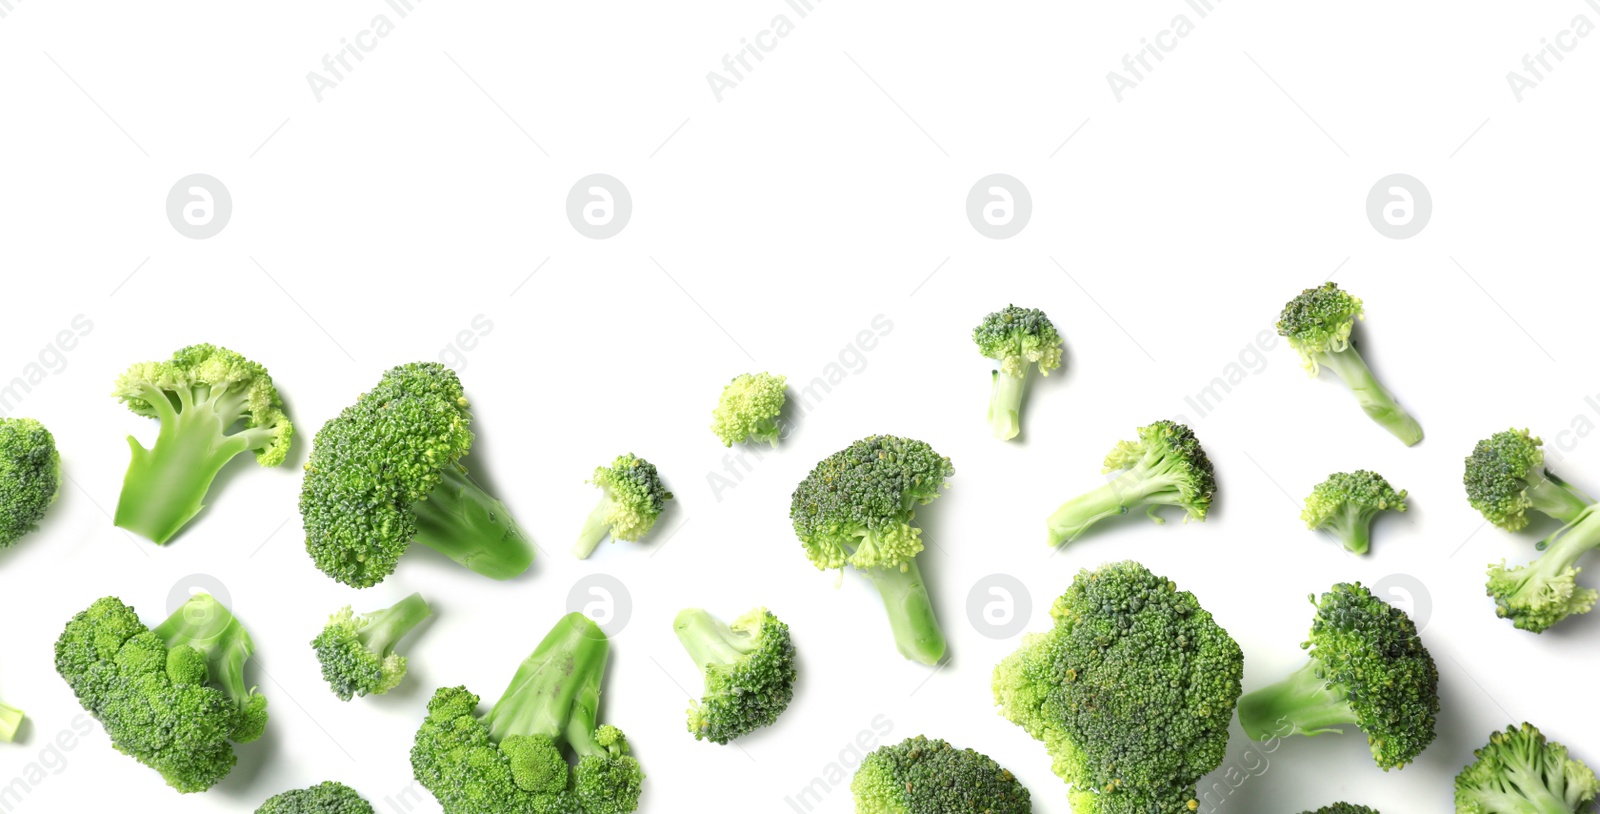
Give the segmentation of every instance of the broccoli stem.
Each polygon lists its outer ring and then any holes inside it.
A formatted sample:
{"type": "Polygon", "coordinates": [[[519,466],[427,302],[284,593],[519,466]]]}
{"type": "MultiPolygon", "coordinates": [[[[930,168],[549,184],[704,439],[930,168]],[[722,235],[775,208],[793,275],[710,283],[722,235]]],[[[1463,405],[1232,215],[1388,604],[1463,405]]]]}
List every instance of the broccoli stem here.
{"type": "Polygon", "coordinates": [[[1526,493],[1533,508],[1565,523],[1569,523],[1576,519],[1593,501],[1549,471],[1543,470],[1543,477],[1536,479],[1528,486],[1526,493]]]}
{"type": "Polygon", "coordinates": [[[23,711],[0,702],[0,742],[13,743],[25,716],[23,711]]]}
{"type": "MultiPolygon", "coordinates": [[[[1047,520],[1050,546],[1073,542],[1093,525],[1104,518],[1126,514],[1132,507],[1145,504],[1180,505],[1181,494],[1175,487],[1173,476],[1174,462],[1164,460],[1152,467],[1147,458],[1109,482],[1064,503],[1047,520]]],[[[1164,522],[1152,513],[1151,517],[1158,523],[1164,522]]]]}
{"type": "Polygon", "coordinates": [[[994,370],[993,375],[993,386],[988,415],[994,437],[1001,440],[1010,440],[1020,433],[1020,411],[1025,389],[1027,372],[1025,368],[1022,376],[1013,376],[1001,370],[994,370]]]}
{"type": "Polygon", "coordinates": [[[1353,393],[1368,416],[1408,446],[1413,446],[1423,439],[1423,429],[1395,400],[1391,393],[1380,383],[1352,344],[1342,351],[1318,354],[1317,361],[1335,372],[1353,393]]]}
{"type": "Polygon", "coordinates": [[[697,666],[703,670],[709,665],[730,665],[738,662],[746,654],[736,644],[738,640],[732,630],[703,609],[689,608],[680,612],[675,619],[674,626],[677,637],[697,666]]]}
{"type": "Polygon", "coordinates": [[[253,653],[253,642],[248,632],[224,605],[208,594],[196,594],[152,631],[169,650],[183,645],[200,651],[205,658],[209,680],[217,685],[239,706],[241,715],[230,738],[241,743],[251,742],[263,734],[266,722],[266,699],[245,683],[243,668],[253,653]]]}
{"type": "Polygon", "coordinates": [[[587,518],[572,552],[580,559],[587,559],[594,551],[600,542],[610,533],[611,524],[609,519],[616,505],[607,493],[587,518]]]}
{"type": "Polygon", "coordinates": [[[399,641],[418,625],[431,616],[431,608],[419,593],[413,593],[387,609],[363,615],[367,623],[357,631],[357,637],[368,649],[381,655],[388,655],[399,641]]]}
{"type": "MultiPolygon", "coordinates": [[[[1553,792],[1548,785],[1551,779],[1546,773],[1550,767],[1539,764],[1547,762],[1548,758],[1541,759],[1543,744],[1530,740],[1516,749],[1509,743],[1501,744],[1500,755],[1508,770],[1505,779],[1509,780],[1511,789],[1505,789],[1503,783],[1494,796],[1503,806],[1500,810],[1524,812],[1528,814],[1570,814],[1577,809],[1575,802],[1553,792]]],[[[1550,772],[1559,778],[1559,772],[1550,772]]]]}
{"type": "Polygon", "coordinates": [[[1370,527],[1374,518],[1371,512],[1355,504],[1347,502],[1338,515],[1331,520],[1329,525],[1334,534],[1348,551],[1358,554],[1367,554],[1370,547],[1370,527]]]}
{"type": "Polygon", "coordinates": [[[418,529],[413,541],[433,549],[477,573],[498,580],[510,579],[525,572],[532,563],[534,552],[530,542],[503,503],[484,492],[460,466],[451,465],[444,468],[442,480],[426,497],[411,505],[418,529]]]}
{"type": "Polygon", "coordinates": [[[609,650],[609,641],[593,621],[580,613],[572,613],[562,618],[518,668],[506,691],[483,719],[492,740],[498,744],[508,737],[542,735],[551,738],[557,745],[566,744],[580,757],[608,753],[594,740],[600,687],[609,650]]]}
{"type": "Polygon", "coordinates": [[[1315,661],[1308,661],[1304,666],[1281,681],[1247,694],[1240,698],[1237,708],[1241,727],[1249,737],[1258,741],[1291,735],[1313,736],[1338,731],[1337,726],[1358,723],[1356,716],[1344,694],[1330,689],[1326,681],[1318,675],[1318,667],[1315,661]]]}
{"type": "Polygon", "coordinates": [[[928,592],[916,561],[912,559],[903,564],[904,570],[892,567],[866,569],[869,577],[882,597],[899,652],[906,658],[930,665],[936,664],[943,658],[946,648],[946,641],[938,622],[928,592]]]}
{"type": "Polygon", "coordinates": [[[1579,560],[1589,551],[1600,548],[1600,506],[1582,513],[1579,517],[1540,542],[1537,547],[1542,552],[1536,560],[1518,571],[1525,575],[1524,584],[1530,584],[1529,579],[1538,578],[1532,584],[1541,586],[1546,582],[1557,579],[1570,568],[1574,568],[1579,560]]]}

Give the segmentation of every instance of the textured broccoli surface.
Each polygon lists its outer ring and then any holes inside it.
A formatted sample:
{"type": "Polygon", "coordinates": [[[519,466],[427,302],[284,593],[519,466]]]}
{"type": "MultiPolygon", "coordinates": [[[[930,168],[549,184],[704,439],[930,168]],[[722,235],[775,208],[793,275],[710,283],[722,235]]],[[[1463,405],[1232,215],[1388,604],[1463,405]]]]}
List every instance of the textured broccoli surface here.
{"type": "Polygon", "coordinates": [[[1020,433],[1020,414],[1031,365],[1044,377],[1062,365],[1063,341],[1055,326],[1041,310],[1008,305],[1005,309],[991,313],[973,330],[973,339],[983,356],[1000,363],[994,371],[988,417],[994,436],[1002,440],[1012,439],[1020,433]]]}
{"type": "Polygon", "coordinates": [[[1305,812],[1302,814],[1380,814],[1377,810],[1364,806],[1343,802],[1338,802],[1321,808],[1314,812],[1305,812]]]}
{"type": "Polygon", "coordinates": [[[62,476],[59,456],[52,434],[36,420],[27,418],[0,418],[0,549],[10,548],[23,536],[34,530],[58,495],[62,476]]]}
{"type": "Polygon", "coordinates": [[[616,458],[610,465],[596,468],[591,482],[602,490],[602,498],[587,519],[574,547],[574,554],[581,559],[588,558],[608,534],[614,542],[618,540],[636,542],[651,530],[673,495],[665,486],[656,467],[648,461],[628,453],[616,458]]]}
{"type": "Polygon", "coordinates": [[[307,788],[287,791],[268,799],[257,809],[255,814],[374,814],[374,808],[354,790],[338,782],[327,781],[307,788]]]}
{"type": "Polygon", "coordinates": [[[1180,507],[1186,512],[1185,519],[1204,520],[1214,497],[1216,485],[1212,464],[1192,431],[1186,425],[1160,420],[1138,430],[1138,438],[1133,441],[1120,441],[1104,460],[1103,473],[1119,473],[1108,482],[1061,505],[1047,520],[1049,545],[1056,546],[1074,541],[1100,520],[1126,514],[1134,508],[1145,507],[1149,517],[1159,524],[1164,522],[1155,512],[1159,507],[1167,505],[1180,507]]]}
{"type": "Polygon", "coordinates": [[[1301,516],[1310,529],[1327,531],[1339,540],[1346,549],[1358,555],[1369,551],[1371,525],[1379,513],[1390,510],[1400,512],[1406,511],[1406,490],[1395,490],[1383,476],[1367,469],[1348,473],[1335,473],[1316,486],[1306,500],[1301,516]]]}
{"type": "Polygon", "coordinates": [[[1600,592],[1579,585],[1576,580],[1582,569],[1576,564],[1584,555],[1600,547],[1600,506],[1591,506],[1584,510],[1571,522],[1537,545],[1542,553],[1531,563],[1509,569],[1505,562],[1489,565],[1486,592],[1495,600],[1497,615],[1512,621],[1517,628],[1534,632],[1542,632],[1570,616],[1583,614],[1592,610],[1600,596],[1600,592]]]}
{"type": "Polygon", "coordinates": [[[795,651],[788,626],[764,608],[757,608],[737,618],[730,626],[721,622],[702,609],[692,608],[679,612],[673,625],[678,639],[703,674],[705,689],[703,697],[689,707],[688,728],[695,738],[725,744],[756,729],[773,724],[790,703],[797,674],[795,651]]]}
{"type": "Polygon", "coordinates": [[[1582,762],[1570,756],[1564,746],[1546,739],[1536,727],[1524,722],[1521,727],[1509,726],[1505,731],[1493,733],[1488,744],[1474,752],[1475,760],[1456,776],[1454,796],[1457,814],[1576,814],[1589,808],[1600,790],[1595,773],[1582,762]]]}
{"type": "Polygon", "coordinates": [[[1493,524],[1509,531],[1518,531],[1530,524],[1529,509],[1534,510],[1566,523],[1573,522],[1593,501],[1546,469],[1541,439],[1530,435],[1529,430],[1512,428],[1477,442],[1470,456],[1465,459],[1463,482],[1471,505],[1493,524]]]}
{"type": "Polygon", "coordinates": [[[777,448],[782,432],[779,416],[786,402],[786,377],[763,372],[756,374],[742,374],[734,378],[723,390],[713,414],[712,430],[727,447],[746,442],[765,442],[777,448]]]}
{"type": "Polygon", "coordinates": [[[851,787],[858,814],[1028,814],[1032,810],[1029,792],[1014,775],[987,756],[973,750],[958,748],[942,740],[925,738],[919,735],[897,744],[881,746],[863,759],[852,780],[851,787]]]}
{"type": "Polygon", "coordinates": [[[357,615],[347,605],[331,617],[320,634],[311,643],[320,665],[323,676],[336,696],[345,701],[351,700],[353,696],[382,695],[399,685],[407,671],[407,658],[394,652],[398,642],[431,615],[431,608],[419,593],[414,593],[392,606],[379,611],[357,615]]]}

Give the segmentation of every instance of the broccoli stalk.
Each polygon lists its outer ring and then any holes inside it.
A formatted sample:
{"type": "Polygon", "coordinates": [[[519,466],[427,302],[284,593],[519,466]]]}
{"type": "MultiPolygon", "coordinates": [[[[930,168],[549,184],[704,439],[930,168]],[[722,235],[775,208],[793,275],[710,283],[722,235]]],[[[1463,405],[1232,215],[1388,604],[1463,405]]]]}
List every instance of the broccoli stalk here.
{"type": "Polygon", "coordinates": [[[52,435],[39,421],[27,418],[0,418],[0,549],[10,548],[23,536],[37,528],[37,524],[58,496],[62,475],[59,453],[52,435]]]}
{"type": "Polygon", "coordinates": [[[1408,446],[1413,446],[1423,438],[1423,431],[1418,422],[1399,405],[1390,391],[1379,381],[1360,355],[1353,343],[1341,351],[1316,354],[1317,363],[1332,370],[1352,392],[1366,415],[1408,446]]]}
{"type": "Polygon", "coordinates": [[[413,629],[431,616],[431,608],[419,593],[413,593],[389,608],[357,616],[348,605],[331,617],[321,633],[311,642],[321,666],[323,676],[337,696],[346,701],[357,695],[384,694],[400,684],[407,672],[407,659],[394,652],[396,645],[413,629]]]}
{"type": "Polygon", "coordinates": [[[585,559],[591,555],[602,540],[609,534],[613,540],[636,541],[649,532],[673,495],[665,487],[655,465],[628,452],[616,458],[611,465],[597,468],[591,482],[602,489],[602,498],[589,515],[579,535],[573,551],[578,558],[585,559]]]}
{"type": "Polygon", "coordinates": [[[502,502],[483,491],[461,465],[444,466],[439,472],[440,480],[430,493],[410,506],[417,528],[411,542],[419,543],[484,576],[499,580],[511,579],[526,571],[532,559],[532,551],[524,532],[502,502]]]}
{"type": "Polygon", "coordinates": [[[998,439],[1008,440],[1020,434],[1020,413],[1026,388],[1028,369],[1023,367],[1020,375],[1014,375],[999,369],[992,371],[992,387],[990,404],[987,413],[993,436],[998,439]]]}
{"type": "Polygon", "coordinates": [[[688,730],[697,738],[722,744],[775,722],[791,701],[797,673],[794,648],[788,626],[762,607],[738,617],[730,627],[700,608],[681,610],[674,622],[676,635],[703,675],[706,694],[688,710],[688,730]]]}
{"type": "Polygon", "coordinates": [[[1036,365],[1041,375],[1048,376],[1051,371],[1062,367],[1062,337],[1049,319],[1041,310],[1008,305],[1005,309],[988,314],[973,331],[972,338],[984,356],[998,362],[1000,366],[992,372],[992,385],[988,416],[993,436],[1004,441],[1020,434],[1020,415],[1031,365],[1036,365]]]}
{"type": "Polygon", "coordinates": [[[1600,791],[1600,782],[1589,767],[1569,754],[1563,745],[1546,739],[1536,727],[1525,723],[1493,733],[1488,744],[1474,752],[1475,760],[1459,773],[1454,783],[1456,811],[1460,814],[1574,814],[1587,809],[1600,791]]]}
{"type": "Polygon", "coordinates": [[[1503,561],[1488,568],[1487,593],[1496,600],[1498,617],[1510,619],[1517,628],[1539,633],[1568,617],[1589,612],[1600,598],[1600,592],[1576,584],[1576,578],[1582,569],[1576,564],[1585,554],[1600,547],[1600,507],[1590,505],[1574,520],[1541,542],[1537,547],[1543,552],[1533,563],[1508,569],[1503,561]]]}
{"type": "Polygon", "coordinates": [[[926,664],[936,664],[943,657],[947,643],[916,560],[910,558],[897,567],[875,567],[863,569],[882,599],[898,651],[906,658],[926,664]]]}
{"type": "Polygon", "coordinates": [[[1138,430],[1139,440],[1119,442],[1104,461],[1104,472],[1121,471],[1112,481],[1064,503],[1047,519],[1048,541],[1051,546],[1072,542],[1101,519],[1127,514],[1134,507],[1147,507],[1148,515],[1159,524],[1165,522],[1154,513],[1162,505],[1179,506],[1187,512],[1186,517],[1204,521],[1215,491],[1215,482],[1211,463],[1191,430],[1183,425],[1168,421],[1158,421],[1138,430]]]}
{"type": "Polygon", "coordinates": [[[1250,693],[1241,698],[1238,709],[1241,726],[1253,739],[1266,740],[1274,736],[1299,735],[1312,736],[1338,732],[1339,726],[1360,724],[1359,720],[1343,690],[1333,688],[1321,674],[1321,668],[1316,661],[1308,661],[1305,665],[1278,682],[1250,693]]]}
{"type": "Polygon", "coordinates": [[[26,716],[23,711],[0,702],[0,742],[9,743],[13,742],[26,716]]]}
{"type": "Polygon", "coordinates": [[[254,645],[249,634],[228,609],[209,594],[197,594],[189,599],[181,608],[152,630],[170,652],[184,654],[176,657],[169,656],[169,672],[174,659],[192,658],[183,648],[190,648],[204,658],[206,676],[220,687],[241,711],[240,719],[230,735],[233,740],[243,743],[255,740],[263,734],[266,723],[266,699],[244,681],[243,667],[253,653],[254,645]]]}

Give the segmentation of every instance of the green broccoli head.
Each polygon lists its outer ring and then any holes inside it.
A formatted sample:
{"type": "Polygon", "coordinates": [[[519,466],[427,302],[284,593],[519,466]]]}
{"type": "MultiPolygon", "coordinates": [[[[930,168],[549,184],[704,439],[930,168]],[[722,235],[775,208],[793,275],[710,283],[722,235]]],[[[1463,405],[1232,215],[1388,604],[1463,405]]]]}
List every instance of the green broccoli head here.
{"type": "Polygon", "coordinates": [[[675,634],[703,674],[705,689],[702,699],[692,703],[688,713],[688,729],[695,737],[723,745],[752,731],[773,724],[790,703],[797,674],[795,651],[788,626],[764,608],[757,608],[737,618],[731,625],[724,624],[702,609],[692,608],[681,611],[674,621],[675,634]]]}
{"type": "Polygon", "coordinates": [[[1301,516],[1311,530],[1325,529],[1336,537],[1348,551],[1364,555],[1369,550],[1371,524],[1378,514],[1387,510],[1406,512],[1406,490],[1395,490],[1383,476],[1367,469],[1348,473],[1335,473],[1316,486],[1306,500],[1301,516]]]}
{"type": "Polygon", "coordinates": [[[420,594],[414,593],[395,605],[372,613],[356,615],[348,605],[332,616],[322,631],[311,643],[321,667],[323,676],[336,696],[348,702],[353,696],[382,695],[399,685],[407,671],[407,658],[394,652],[397,642],[431,615],[431,609],[420,594]]]}
{"type": "Polygon", "coordinates": [[[1119,441],[1104,460],[1103,473],[1119,473],[1104,485],[1062,504],[1047,520],[1048,542],[1053,546],[1072,542],[1103,518],[1125,515],[1134,508],[1144,507],[1149,517],[1159,524],[1165,522],[1154,512],[1162,505],[1178,506],[1186,512],[1185,519],[1204,520],[1215,495],[1216,485],[1212,464],[1192,430],[1186,426],[1172,421],[1159,420],[1139,429],[1136,441],[1119,441]]]}
{"type": "Polygon", "coordinates": [[[1382,769],[1402,768],[1413,760],[1433,741],[1439,702],[1437,694],[1438,673],[1434,662],[1406,612],[1383,601],[1359,583],[1338,583],[1319,599],[1310,597],[1317,610],[1305,648],[1310,656],[1305,666],[1278,683],[1246,694],[1239,703],[1240,724],[1246,733],[1259,741],[1293,734],[1311,736],[1337,731],[1340,725],[1355,725],[1365,733],[1375,763],[1382,769]]]}
{"type": "Polygon", "coordinates": [[[1521,727],[1509,726],[1505,731],[1492,733],[1488,744],[1474,752],[1475,760],[1456,776],[1454,796],[1457,814],[1575,814],[1588,808],[1600,791],[1600,782],[1593,771],[1582,762],[1570,756],[1564,746],[1546,739],[1536,727],[1524,722],[1521,727]]]}
{"type": "Polygon", "coordinates": [[[307,788],[287,791],[268,799],[256,810],[255,814],[374,814],[374,808],[354,790],[338,782],[328,781],[307,788]]]}
{"type": "Polygon", "coordinates": [[[469,405],[456,373],[438,363],[408,363],[388,370],[376,386],[324,425],[316,436],[302,486],[300,505],[308,551],[318,568],[340,582],[363,589],[387,579],[413,541],[434,549],[478,573],[496,579],[509,579],[526,571],[533,558],[533,548],[504,504],[482,491],[459,463],[474,443],[469,405]]]}
{"type": "Polygon", "coordinates": [[[1512,621],[1516,628],[1540,633],[1568,617],[1589,612],[1600,598],[1600,592],[1579,585],[1576,580],[1582,569],[1577,564],[1588,552],[1600,548],[1600,507],[1590,506],[1582,511],[1575,519],[1537,545],[1541,553],[1536,560],[1523,566],[1508,568],[1505,562],[1489,565],[1486,593],[1496,601],[1497,615],[1512,621]]]}
{"type": "Polygon", "coordinates": [[[1020,412],[1030,365],[1035,365],[1042,376],[1062,365],[1063,342],[1054,325],[1042,311],[1009,305],[1004,309],[990,314],[973,330],[973,339],[984,356],[1000,363],[992,375],[992,387],[988,416],[994,436],[1007,441],[1020,433],[1020,412]]]}
{"type": "Polygon", "coordinates": [[[636,542],[651,530],[673,495],[665,486],[656,467],[648,461],[628,452],[616,458],[610,465],[596,468],[591,482],[602,490],[602,498],[587,519],[574,548],[574,555],[585,560],[608,534],[612,540],[636,542]]]}
{"type": "Polygon", "coordinates": [[[1014,775],[987,756],[970,749],[960,749],[940,739],[929,739],[919,735],[897,744],[881,746],[863,758],[852,780],[851,787],[858,814],[923,814],[928,811],[943,814],[1027,814],[1032,811],[1029,792],[1014,775]]]}
{"type": "Polygon", "coordinates": [[[1465,463],[1463,481],[1470,504],[1492,523],[1509,531],[1517,531],[1526,527],[1530,521],[1528,510],[1532,509],[1569,523],[1592,502],[1546,469],[1541,439],[1530,435],[1529,430],[1512,428],[1479,441],[1465,463]]]}
{"type": "Polygon", "coordinates": [[[0,418],[0,549],[10,548],[23,536],[34,530],[58,495],[62,476],[59,456],[52,434],[38,421],[28,418],[0,418]]]}
{"type": "Polygon", "coordinates": [[[1314,812],[1305,812],[1302,814],[1380,814],[1377,810],[1364,806],[1343,802],[1338,802],[1321,808],[1314,812]]]}
{"type": "Polygon", "coordinates": [[[748,441],[767,442],[773,447],[778,446],[782,429],[778,418],[786,402],[786,377],[763,372],[756,374],[742,374],[734,378],[723,390],[718,404],[714,411],[712,430],[727,447],[748,441]]]}
{"type": "Polygon", "coordinates": [[[228,775],[237,761],[231,744],[250,742],[262,736],[267,720],[266,699],[243,681],[243,665],[253,652],[253,644],[244,627],[210,595],[196,595],[153,630],[144,626],[133,609],[112,596],[100,599],[69,621],[55,646],[56,668],[75,693],[81,705],[101,723],[116,748],[159,772],[170,786],[184,793],[205,791],[228,775]]]}
{"type": "Polygon", "coordinates": [[[992,690],[1002,715],[1045,744],[1055,773],[1073,787],[1073,809],[1077,814],[1193,810],[1197,780],[1221,764],[1227,743],[1229,725],[1241,688],[1243,657],[1241,649],[1192,594],[1130,560],[1081,571],[1051,609],[1052,629],[1026,636],[1021,647],[995,667],[992,690]]]}

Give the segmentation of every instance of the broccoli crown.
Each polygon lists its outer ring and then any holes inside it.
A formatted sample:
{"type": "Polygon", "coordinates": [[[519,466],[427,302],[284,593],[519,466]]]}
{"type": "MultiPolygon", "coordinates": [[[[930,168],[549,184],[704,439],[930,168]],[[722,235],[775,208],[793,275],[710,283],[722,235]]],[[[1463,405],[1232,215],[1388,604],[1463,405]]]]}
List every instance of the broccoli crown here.
{"type": "Polygon", "coordinates": [[[1319,363],[1316,357],[1320,354],[1341,352],[1347,349],[1355,322],[1363,317],[1363,308],[1361,300],[1341,290],[1336,283],[1330,281],[1319,287],[1306,289],[1285,305],[1277,324],[1277,330],[1300,355],[1307,370],[1315,375],[1319,363]]]}
{"type": "Polygon", "coordinates": [[[911,525],[916,507],[933,501],[954,473],[951,461],[920,440],[878,434],[858,441],[818,463],[793,492],[790,517],[808,558],[821,570],[840,568],[848,564],[857,568],[904,568],[923,548],[919,529],[911,525]]]}
{"type": "Polygon", "coordinates": [[[788,626],[763,607],[742,615],[730,625],[724,625],[701,609],[685,609],[675,619],[676,634],[703,673],[705,688],[703,697],[688,710],[688,729],[696,738],[724,744],[754,730],[773,724],[791,702],[797,674],[796,654],[788,626]]]}
{"type": "Polygon", "coordinates": [[[1570,756],[1564,746],[1546,739],[1536,727],[1524,722],[1521,727],[1509,726],[1505,731],[1492,733],[1489,744],[1473,752],[1476,759],[1459,773],[1455,780],[1454,798],[1457,814],[1524,814],[1529,811],[1544,814],[1575,814],[1587,808],[1600,792],[1600,785],[1594,772],[1582,762],[1570,756]]]}
{"type": "Polygon", "coordinates": [[[608,466],[597,467],[591,482],[604,490],[610,505],[606,520],[613,539],[633,542],[638,540],[651,529],[673,495],[665,486],[655,465],[630,453],[619,456],[608,466]]]}
{"type": "Polygon", "coordinates": [[[99,720],[116,748],[159,772],[170,786],[184,793],[206,791],[229,773],[237,761],[231,743],[252,741],[262,735],[266,722],[266,699],[243,685],[242,666],[254,647],[240,624],[212,597],[198,594],[155,630],[145,627],[134,610],[114,597],[102,598],[68,622],[55,647],[57,669],[85,709],[99,720]]]}
{"type": "Polygon", "coordinates": [[[1544,456],[1541,439],[1530,435],[1529,430],[1512,428],[1479,441],[1465,463],[1463,481],[1470,504],[1492,523],[1509,531],[1519,531],[1529,524],[1528,508],[1537,508],[1529,487],[1542,488],[1548,478],[1544,468],[1544,456]]]}
{"type": "Polygon", "coordinates": [[[374,814],[374,808],[354,790],[338,782],[327,781],[307,788],[287,791],[269,798],[256,810],[255,814],[374,814]]]}
{"type": "Polygon", "coordinates": [[[1338,802],[1321,808],[1314,812],[1305,812],[1302,814],[1380,814],[1377,810],[1364,806],[1343,802],[1338,802]]]}
{"type": "Polygon", "coordinates": [[[1144,502],[1176,505],[1185,509],[1191,518],[1203,522],[1213,499],[1216,488],[1213,466],[1192,430],[1183,424],[1165,420],[1160,420],[1139,429],[1137,441],[1119,441],[1103,461],[1103,473],[1126,470],[1137,479],[1144,502]]]}
{"type": "Polygon", "coordinates": [[[714,411],[711,429],[727,447],[750,440],[764,441],[775,447],[780,439],[780,428],[777,420],[786,400],[786,377],[763,372],[756,374],[742,374],[734,378],[723,390],[718,404],[714,411]]]}
{"type": "Polygon", "coordinates": [[[1531,563],[1509,569],[1504,561],[1488,568],[1487,594],[1495,599],[1497,615],[1511,620],[1517,628],[1539,633],[1570,616],[1590,612],[1600,598],[1600,592],[1580,585],[1575,581],[1582,569],[1576,563],[1590,551],[1600,547],[1600,506],[1589,506],[1578,517],[1539,544],[1542,554],[1531,563]]]}
{"type": "Polygon", "coordinates": [[[922,814],[929,811],[944,814],[1027,814],[1032,811],[1029,792],[1012,773],[987,756],[970,749],[960,749],[944,741],[919,735],[897,744],[881,746],[863,759],[850,785],[859,814],[922,814]]]}
{"type": "Polygon", "coordinates": [[[1193,809],[1196,781],[1223,761],[1231,718],[1241,690],[1243,655],[1238,645],[1192,595],[1135,562],[1125,561],[1082,571],[1051,608],[1052,630],[1027,635],[1021,647],[996,666],[992,687],[1002,715],[1045,744],[1052,757],[1052,771],[1074,787],[1074,810],[1080,813],[1171,810],[1184,804],[1193,809]]]}
{"type": "Polygon", "coordinates": [[[1395,490],[1383,476],[1367,469],[1348,473],[1335,473],[1316,486],[1306,500],[1301,517],[1310,529],[1327,528],[1340,538],[1347,548],[1358,553],[1366,553],[1368,530],[1374,517],[1384,510],[1406,511],[1406,490],[1395,490]]]}
{"type": "Polygon", "coordinates": [[[1007,375],[1020,378],[1025,375],[1028,364],[1036,364],[1040,373],[1045,375],[1061,366],[1063,347],[1062,338],[1049,318],[1040,310],[1009,305],[1004,309],[991,313],[973,330],[973,340],[984,356],[1000,362],[1000,370],[1007,375]]]}
{"type": "Polygon", "coordinates": [[[218,415],[221,432],[229,429],[237,422],[243,422],[248,451],[254,451],[259,465],[276,467],[285,460],[294,429],[287,416],[280,396],[266,368],[231,350],[208,344],[197,344],[178,350],[169,361],[136,363],[119,377],[113,392],[134,414],[169,422],[191,408],[208,404],[218,415]],[[182,409],[174,410],[174,399],[182,409]]]}
{"type": "Polygon", "coordinates": [[[407,658],[394,652],[395,643],[431,614],[431,609],[419,594],[413,594],[392,607],[372,614],[356,615],[348,605],[332,616],[322,631],[312,642],[324,678],[338,697],[347,702],[355,695],[384,694],[399,685],[407,671],[407,658]]]}
{"type": "Polygon", "coordinates": [[[23,536],[35,529],[49,507],[57,497],[61,478],[60,458],[52,434],[38,421],[28,418],[0,418],[0,549],[10,548],[23,536]]]}

